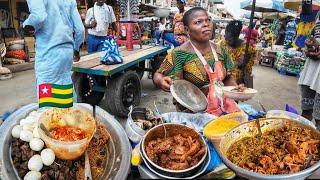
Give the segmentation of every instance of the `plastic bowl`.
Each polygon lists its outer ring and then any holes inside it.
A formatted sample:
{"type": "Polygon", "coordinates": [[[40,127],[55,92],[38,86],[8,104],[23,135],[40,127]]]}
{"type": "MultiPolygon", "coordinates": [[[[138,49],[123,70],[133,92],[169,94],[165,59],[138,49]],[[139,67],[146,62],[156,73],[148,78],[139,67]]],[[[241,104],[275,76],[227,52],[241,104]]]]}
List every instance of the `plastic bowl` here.
{"type": "Polygon", "coordinates": [[[301,116],[287,111],[279,110],[271,110],[267,112],[266,117],[267,118],[285,118],[289,119],[296,120],[304,124],[314,128],[315,130],[316,128],[316,127],[312,122],[305,118],[301,116]]]}
{"type": "Polygon", "coordinates": [[[231,128],[223,133],[212,135],[210,135],[211,127],[213,123],[218,120],[235,120],[240,122],[240,124],[248,121],[248,115],[243,112],[238,112],[234,113],[231,113],[220,117],[212,121],[205,126],[203,131],[205,136],[211,141],[217,150],[219,150],[220,146],[220,144],[221,140],[226,133],[233,128],[231,128]]]}
{"type": "Polygon", "coordinates": [[[44,111],[40,117],[38,126],[38,130],[40,138],[45,142],[46,146],[52,149],[57,157],[64,160],[72,160],[76,159],[82,155],[87,148],[95,132],[96,128],[96,122],[90,113],[83,109],[79,107],[73,108],[62,109],[56,108],[52,108],[44,111]],[[44,131],[40,127],[41,122],[48,131],[52,130],[53,128],[65,126],[77,127],[84,130],[87,136],[83,139],[75,141],[63,141],[52,138],[46,135],[44,131]]]}
{"type": "Polygon", "coordinates": [[[9,46],[8,49],[11,50],[20,50],[24,49],[24,44],[13,44],[9,46]]]}
{"type": "Polygon", "coordinates": [[[236,87],[234,86],[224,86],[223,88],[223,92],[225,96],[231,99],[233,99],[237,101],[245,101],[250,99],[254,97],[253,96],[257,93],[258,93],[258,91],[254,89],[248,88],[246,88],[244,92],[231,91],[236,87]]]}

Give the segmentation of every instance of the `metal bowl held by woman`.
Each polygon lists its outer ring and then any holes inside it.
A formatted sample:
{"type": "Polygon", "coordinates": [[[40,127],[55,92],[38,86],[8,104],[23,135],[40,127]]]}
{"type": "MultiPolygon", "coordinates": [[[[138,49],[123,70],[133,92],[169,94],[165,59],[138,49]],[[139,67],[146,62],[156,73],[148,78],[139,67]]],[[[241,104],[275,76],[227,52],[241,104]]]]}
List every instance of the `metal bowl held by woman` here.
{"type": "MultiPolygon", "coordinates": [[[[120,123],[112,116],[105,111],[98,107],[96,109],[97,130],[96,133],[90,142],[87,152],[90,161],[92,178],[95,179],[126,179],[130,169],[130,152],[132,151],[130,143],[125,134],[125,132],[120,123]]],[[[14,162],[13,156],[17,157],[18,155],[12,154],[16,152],[16,151],[11,150],[15,148],[12,142],[17,141],[17,138],[13,138],[11,134],[11,129],[23,119],[30,115],[34,111],[38,111],[38,104],[31,104],[21,108],[13,113],[8,118],[0,127],[0,144],[2,144],[0,151],[0,179],[20,179],[24,177],[19,175],[20,174],[14,162]]],[[[68,174],[64,171],[68,171],[65,168],[69,169],[69,173],[76,174],[79,179],[83,179],[85,166],[85,159],[83,155],[79,159],[72,161],[66,160],[62,160],[56,157],[55,162],[50,166],[43,166],[40,172],[44,175],[49,171],[54,171],[54,174],[62,174],[66,179],[68,174]]],[[[81,104],[75,103],[74,107],[78,109],[80,108],[87,112],[92,112],[92,107],[87,104],[81,104]]],[[[21,163],[21,166],[27,167],[26,171],[28,171],[27,163],[28,159],[20,159],[21,163]]],[[[29,151],[23,146],[20,156],[24,154],[24,152],[29,153],[29,151]]]]}
{"type": "Polygon", "coordinates": [[[184,80],[174,80],[173,84],[170,87],[170,91],[172,95],[181,105],[194,112],[203,112],[207,107],[207,103],[208,105],[207,99],[203,92],[196,86],[188,81],[184,80]]]}
{"type": "Polygon", "coordinates": [[[320,147],[320,133],[313,128],[300,122],[289,119],[278,118],[259,119],[262,134],[260,136],[258,128],[257,120],[247,122],[236,127],[227,133],[221,140],[219,153],[224,163],[238,175],[250,179],[284,179],[289,180],[304,179],[311,175],[316,170],[320,167],[320,155],[318,150],[320,147]]]}
{"type": "Polygon", "coordinates": [[[169,177],[180,178],[189,177],[198,173],[203,167],[207,162],[205,162],[208,152],[207,146],[203,138],[193,129],[183,125],[177,124],[168,123],[166,124],[159,125],[149,130],[146,134],[142,140],[141,145],[140,151],[141,155],[145,162],[151,169],[164,177],[169,177]]]}

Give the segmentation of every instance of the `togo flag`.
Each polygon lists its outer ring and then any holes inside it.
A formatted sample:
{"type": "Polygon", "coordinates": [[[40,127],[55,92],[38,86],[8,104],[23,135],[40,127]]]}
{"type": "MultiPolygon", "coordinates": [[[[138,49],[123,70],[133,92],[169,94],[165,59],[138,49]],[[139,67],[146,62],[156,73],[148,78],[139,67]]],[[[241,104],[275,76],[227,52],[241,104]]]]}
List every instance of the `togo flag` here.
{"type": "Polygon", "coordinates": [[[39,90],[38,94],[39,100],[39,108],[44,107],[53,107],[64,108],[68,108],[73,106],[73,86],[72,84],[68,85],[61,85],[45,83],[46,84],[40,84],[38,90],[39,90]]]}

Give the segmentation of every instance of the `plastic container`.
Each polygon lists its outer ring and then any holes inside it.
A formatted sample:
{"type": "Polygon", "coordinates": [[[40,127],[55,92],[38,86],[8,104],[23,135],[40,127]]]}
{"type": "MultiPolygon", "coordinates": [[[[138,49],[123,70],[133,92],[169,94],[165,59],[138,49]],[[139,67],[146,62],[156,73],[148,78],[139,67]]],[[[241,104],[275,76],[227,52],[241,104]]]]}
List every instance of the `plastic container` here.
{"type": "Polygon", "coordinates": [[[131,141],[135,143],[139,143],[142,137],[145,135],[146,131],[144,130],[136,124],[133,120],[133,118],[138,117],[136,116],[143,118],[141,119],[145,118],[145,108],[136,108],[130,107],[130,112],[129,112],[127,121],[125,126],[125,130],[127,135],[131,141]]]}
{"type": "Polygon", "coordinates": [[[266,117],[267,118],[285,118],[294,120],[298,121],[315,129],[316,129],[316,127],[312,122],[305,118],[297,114],[292,113],[287,111],[279,110],[271,110],[267,112],[266,117]]]}
{"type": "Polygon", "coordinates": [[[238,101],[246,101],[254,97],[254,95],[258,93],[258,91],[254,89],[248,88],[246,88],[244,92],[231,91],[235,88],[237,87],[233,86],[224,86],[223,88],[223,92],[225,96],[231,99],[238,101]]]}
{"type": "Polygon", "coordinates": [[[73,108],[63,109],[53,108],[49,109],[44,112],[40,117],[38,127],[38,131],[41,139],[45,142],[46,146],[52,149],[57,157],[64,160],[73,160],[78,158],[84,153],[88,146],[95,132],[96,128],[96,122],[90,113],[83,109],[84,108],[77,107],[73,108]],[[85,131],[86,137],[83,139],[75,141],[63,141],[54,139],[46,135],[40,127],[41,122],[47,130],[51,130],[57,127],[67,126],[76,127],[81,129],[85,131]]]}
{"type": "Polygon", "coordinates": [[[205,126],[203,131],[205,136],[211,141],[217,150],[219,150],[220,142],[224,135],[229,131],[235,127],[240,124],[248,121],[248,115],[243,112],[238,112],[234,113],[231,113],[220,117],[212,121],[205,126]],[[213,135],[209,132],[213,130],[212,129],[213,124],[218,120],[235,120],[239,122],[241,122],[240,123],[231,127],[229,128],[231,129],[226,129],[225,132],[213,135]]]}

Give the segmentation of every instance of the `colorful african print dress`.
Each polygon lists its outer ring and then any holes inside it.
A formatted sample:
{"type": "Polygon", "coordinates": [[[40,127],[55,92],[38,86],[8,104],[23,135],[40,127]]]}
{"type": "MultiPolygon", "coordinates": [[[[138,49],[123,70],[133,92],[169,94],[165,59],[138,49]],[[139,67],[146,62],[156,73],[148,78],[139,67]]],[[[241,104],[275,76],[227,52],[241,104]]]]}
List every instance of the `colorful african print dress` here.
{"type": "MultiPolygon", "coordinates": [[[[235,65],[238,63],[236,62],[240,60],[244,57],[246,44],[244,42],[240,47],[236,48],[232,48],[227,45],[225,40],[224,39],[221,43],[221,45],[227,52],[230,56],[232,60],[235,65]]],[[[246,73],[249,75],[253,74],[252,73],[252,68],[254,64],[255,54],[256,56],[256,51],[253,47],[249,47],[249,60],[246,69],[246,73]]],[[[236,83],[240,83],[241,77],[241,67],[236,66],[232,71],[232,74],[235,79],[238,82],[236,83]]]]}
{"type": "MultiPolygon", "coordinates": [[[[209,79],[208,75],[202,63],[195,52],[190,52],[182,50],[178,47],[168,54],[158,70],[156,71],[170,77],[175,80],[179,79],[183,79],[188,81],[192,83],[198,87],[207,95],[208,91],[209,79]]],[[[215,46],[215,49],[218,55],[218,58],[222,63],[228,74],[230,74],[234,67],[234,65],[226,50],[218,46],[215,46]]],[[[211,51],[203,56],[205,58],[214,72],[214,66],[215,62],[213,54],[212,55],[211,51]]],[[[185,108],[174,100],[173,99],[173,104],[175,104],[178,111],[183,111],[188,112],[185,108]]]]}
{"type": "Polygon", "coordinates": [[[185,32],[185,28],[183,23],[182,21],[184,13],[179,13],[179,12],[175,14],[173,22],[174,28],[174,32],[175,40],[180,43],[178,44],[182,44],[187,41],[188,41],[188,37],[185,32]]]}

